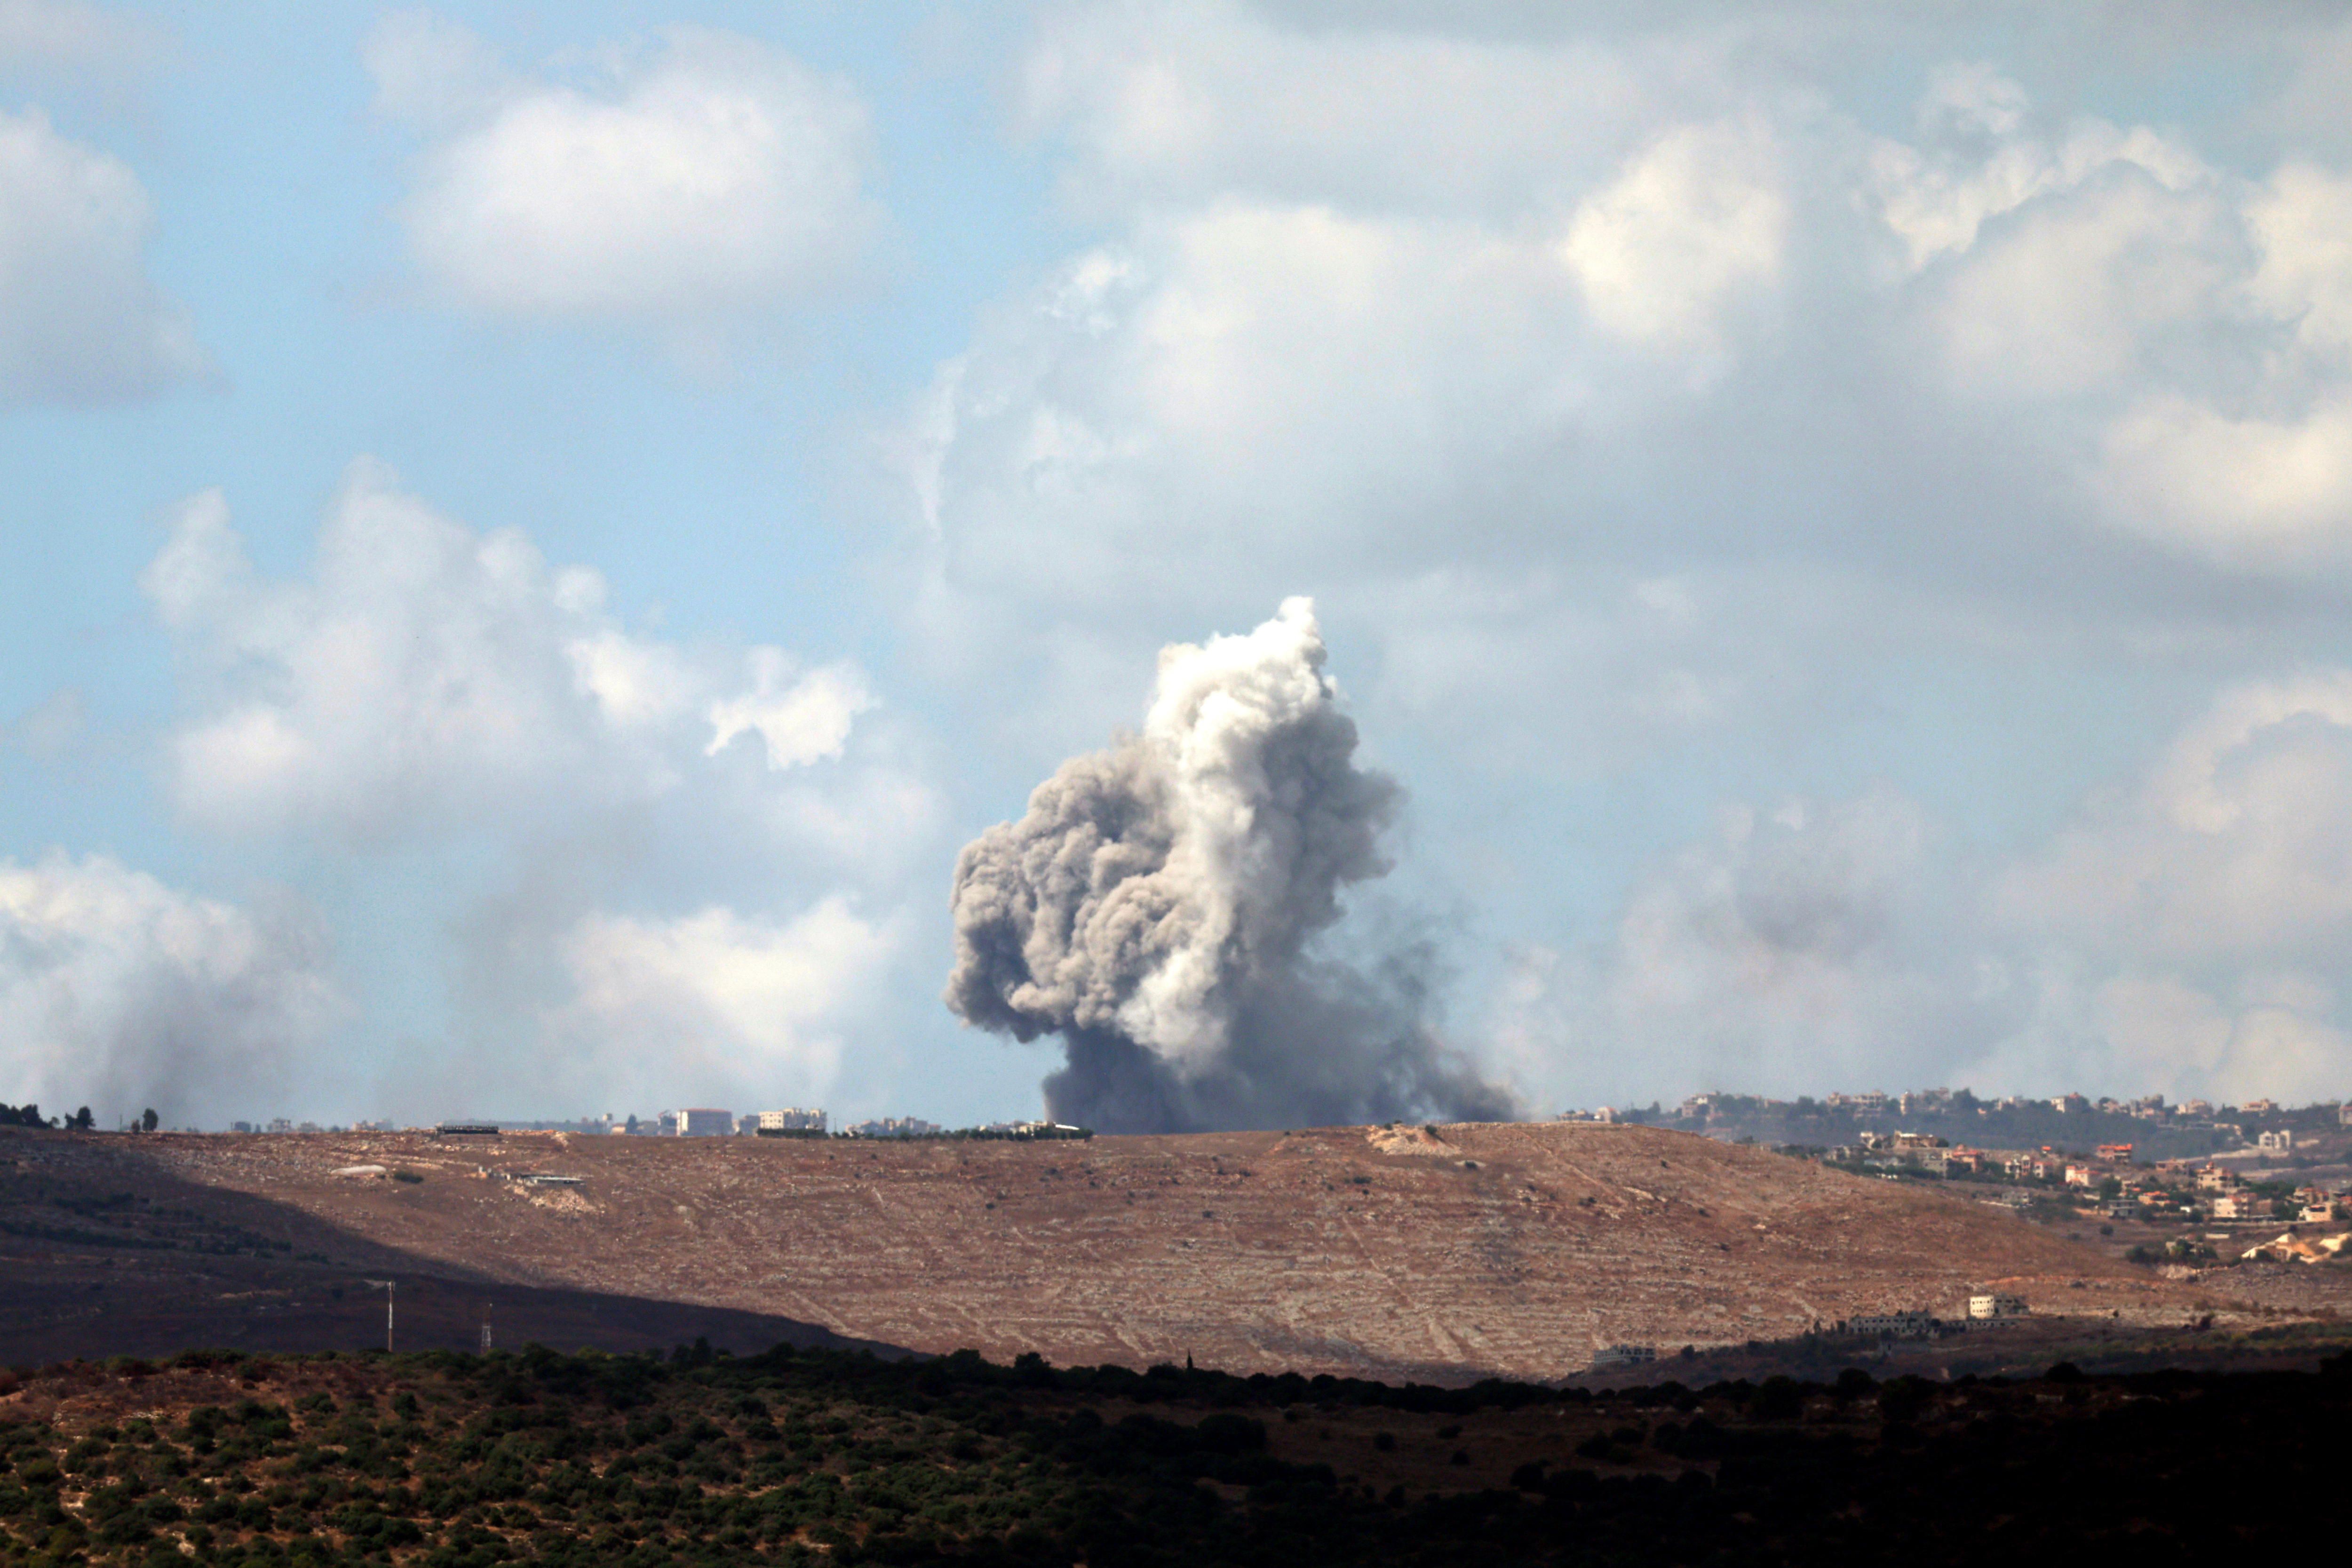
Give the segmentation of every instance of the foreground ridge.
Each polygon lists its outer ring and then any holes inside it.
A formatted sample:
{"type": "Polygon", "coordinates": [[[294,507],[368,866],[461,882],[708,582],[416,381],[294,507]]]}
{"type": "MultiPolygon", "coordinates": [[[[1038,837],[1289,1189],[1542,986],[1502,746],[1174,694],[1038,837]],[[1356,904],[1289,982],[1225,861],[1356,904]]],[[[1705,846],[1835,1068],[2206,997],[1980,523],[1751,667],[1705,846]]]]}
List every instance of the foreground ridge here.
{"type": "Polygon", "coordinates": [[[1827,1384],[1775,1379],[1593,1392],[1493,1381],[1461,1389],[1157,1367],[1055,1370],[1033,1355],[1002,1367],[969,1352],[919,1362],[788,1347],[740,1359],[701,1346],[659,1354],[424,1354],[261,1358],[224,1352],[59,1367],[0,1381],[0,1560],[11,1563],[1454,1563],[1469,1549],[1496,1562],[1836,1560],[1958,1563],[1992,1546],[2067,1549],[2121,1540],[2161,1555],[2286,1540],[2290,1511],[2235,1505],[2256,1493],[2315,1496],[2352,1402],[2352,1355],[2309,1373],[2087,1375],[2063,1363],[2032,1380],[1878,1381],[1853,1368],[1827,1384]]]}

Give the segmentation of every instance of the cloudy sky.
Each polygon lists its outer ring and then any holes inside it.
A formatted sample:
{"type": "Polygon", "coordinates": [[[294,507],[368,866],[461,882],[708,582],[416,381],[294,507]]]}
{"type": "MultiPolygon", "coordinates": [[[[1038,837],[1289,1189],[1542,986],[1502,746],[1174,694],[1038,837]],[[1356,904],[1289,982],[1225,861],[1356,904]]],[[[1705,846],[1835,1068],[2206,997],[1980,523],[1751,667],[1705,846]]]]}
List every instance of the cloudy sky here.
{"type": "Polygon", "coordinates": [[[955,854],[1063,762],[1142,723],[1161,646],[1247,630],[1309,595],[1368,763],[1404,786],[1389,876],[1354,887],[1333,953],[1411,943],[1435,965],[1430,1027],[1538,1110],[1733,1089],[1791,1095],[1837,1087],[2335,1098],[2352,1070],[2352,28],[2337,6],[1372,4],[242,6],[0,0],[0,1099],[216,1125],[231,1118],[597,1114],[709,1103],[971,1121],[1033,1113],[1056,1049],[967,1030],[943,1007],[955,854]]]}

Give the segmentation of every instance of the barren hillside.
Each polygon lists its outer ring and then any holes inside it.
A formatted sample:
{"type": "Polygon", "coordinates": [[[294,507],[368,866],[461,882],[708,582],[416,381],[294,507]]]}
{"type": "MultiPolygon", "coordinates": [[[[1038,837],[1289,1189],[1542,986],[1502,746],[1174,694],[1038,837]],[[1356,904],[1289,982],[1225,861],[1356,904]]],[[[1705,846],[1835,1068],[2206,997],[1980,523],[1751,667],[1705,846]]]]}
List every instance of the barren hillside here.
{"type": "Polygon", "coordinates": [[[1505,1124],[1098,1140],[1049,1144],[625,1139],[513,1134],[493,1141],[384,1135],[103,1139],[104,1158],[151,1163],[191,1186],[285,1205],[348,1244],[511,1283],[775,1314],[920,1351],[973,1346],[996,1358],[1035,1350],[1058,1364],[1198,1360],[1202,1365],[1459,1380],[1486,1373],[1550,1378],[1584,1367],[1602,1343],[1715,1344],[1782,1336],[1858,1313],[1919,1307],[1954,1314],[1966,1291],[2000,1282],[2041,1310],[2176,1324],[2215,1304],[1982,1205],[1671,1131],[1585,1125],[1505,1124]],[[514,1179],[534,1173],[579,1177],[578,1186],[537,1185],[514,1179]],[[365,1163],[424,1179],[332,1173],[365,1163]]]}

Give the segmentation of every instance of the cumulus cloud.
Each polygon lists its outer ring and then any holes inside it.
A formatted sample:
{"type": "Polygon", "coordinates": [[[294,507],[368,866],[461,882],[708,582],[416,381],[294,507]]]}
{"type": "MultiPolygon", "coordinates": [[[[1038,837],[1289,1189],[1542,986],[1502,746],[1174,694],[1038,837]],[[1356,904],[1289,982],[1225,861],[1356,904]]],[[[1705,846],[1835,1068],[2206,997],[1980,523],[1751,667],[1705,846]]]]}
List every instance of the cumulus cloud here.
{"type": "Polygon", "coordinates": [[[1307,574],[1357,604],[1463,566],[1644,576],[1769,566],[1816,594],[1949,593],[1956,559],[1992,592],[1961,615],[2051,624],[2031,584],[2047,579],[2095,619],[2155,546],[2185,566],[2164,591],[2210,567],[2270,574],[2337,562],[2341,344],[2329,296],[2340,181],[2305,158],[2252,180],[2212,157],[2191,129],[2042,103],[2000,61],[1946,58],[1923,69],[1909,126],[1852,97],[1769,25],[1710,15],[1656,30],[1496,26],[1417,15],[1360,26],[1261,8],[1132,5],[1047,12],[1023,66],[1017,106],[1106,237],[986,312],[898,432],[920,551],[922,624],[966,650],[1110,628],[1100,606],[1151,603],[1158,626],[1215,614],[1307,574]]]}
{"type": "Polygon", "coordinates": [[[1889,1088],[1970,1079],[1981,1092],[2160,1091],[2177,1098],[2327,1097],[2352,1066],[2352,1025],[2336,981],[2352,952],[2352,674],[2332,669],[2230,689],[2173,737],[2131,790],[2095,799],[2062,831],[1997,863],[1975,863],[1940,842],[1948,834],[1917,803],[1885,789],[1838,805],[1727,809],[1715,835],[1670,857],[1638,879],[1606,939],[1578,949],[1525,946],[1498,987],[1493,1026],[1501,1050],[1530,1084],[1552,1093],[1624,1098],[1723,1086],[1791,1095],[1849,1083],[1889,1088]]]}
{"type": "Polygon", "coordinates": [[[155,225],[152,202],[133,172],[117,158],[58,134],[41,110],[0,111],[0,405],[37,403],[100,404],[149,396],[202,373],[205,363],[184,313],[160,291],[148,271],[145,253],[155,225]]]}
{"type": "Polygon", "coordinates": [[[1675,127],[1647,149],[1612,183],[1580,204],[1560,245],[1561,257],[1575,274],[1592,316],[1610,332],[1638,341],[1712,340],[1717,315],[1741,289],[1764,288],[1777,281],[1790,213],[1777,185],[1769,136],[1750,125],[1717,124],[1675,127]]]}
{"type": "Polygon", "coordinates": [[[853,89],[753,39],[699,28],[672,28],[652,48],[607,51],[585,80],[511,75],[471,33],[427,16],[393,17],[373,36],[365,53],[382,110],[426,138],[401,214],[416,264],[456,301],[476,310],[530,319],[635,323],[670,332],[710,331],[721,323],[766,317],[845,280],[876,229],[879,212],[867,189],[871,156],[866,110],[853,89]]]}
{"type": "Polygon", "coordinates": [[[142,584],[181,649],[191,709],[170,742],[170,785],[181,809],[206,828],[235,833],[323,832],[351,846],[381,845],[502,822],[538,824],[657,798],[673,789],[697,750],[715,753],[749,728],[764,736],[772,769],[840,756],[854,716],[873,705],[861,674],[846,663],[801,669],[779,648],[735,656],[634,635],[605,613],[603,579],[586,567],[553,568],[519,530],[478,533],[404,490],[388,467],[364,458],[352,465],[327,512],[310,579],[273,583],[256,574],[218,491],[184,502],[142,584]]]}
{"type": "Polygon", "coordinates": [[[2352,948],[2352,673],[2328,671],[2231,689],[2176,738],[2127,803],[2099,812],[2059,836],[2046,854],[2011,872],[2003,891],[2011,918],[2053,929],[2075,944],[2098,944],[2110,952],[2161,963],[2333,961],[2352,948]]]}
{"type": "Polygon", "coordinates": [[[341,1019],[342,1005],[323,937],[313,921],[290,907],[261,913],[189,895],[100,855],[76,859],[57,853],[32,866],[0,859],[0,1059],[1,1100],[37,1101],[53,1114],[88,1103],[99,1116],[134,1115],[152,1105],[170,1122],[250,1115],[250,1097],[278,1092],[303,1056],[341,1019]]]}
{"type": "Polygon", "coordinates": [[[2177,394],[2141,399],[2111,424],[2103,437],[2094,486],[2119,527],[2218,563],[2253,570],[2342,562],[2352,546],[2352,385],[2289,416],[2240,416],[2177,394]]]}
{"type": "Polygon", "coordinates": [[[762,646],[751,653],[752,688],[743,694],[713,702],[709,715],[713,734],[705,754],[716,755],[746,732],[757,732],[763,742],[769,769],[779,772],[824,758],[838,758],[856,716],[873,706],[875,700],[856,668],[840,663],[801,674],[783,649],[762,646]]]}
{"type": "Polygon", "coordinates": [[[1253,633],[1166,648],[1142,732],[1112,750],[1070,760],[1034,793],[1022,819],[989,829],[959,857],[953,893],[956,961],[947,1001],[968,1022],[1024,1039],[1058,1033],[1069,1064],[1045,1084],[1051,1113],[1113,1131],[1199,1131],[1424,1115],[1494,1117],[1510,1104],[1430,1032],[1411,993],[1384,997],[1379,976],[1310,956],[1310,943],[1339,921],[1342,889],[1386,871],[1381,841],[1399,802],[1393,782],[1355,766],[1356,727],[1339,710],[1311,604],[1295,597],[1253,633]]]}
{"type": "Polygon", "coordinates": [[[727,1105],[756,1100],[820,1103],[837,1081],[847,1030],[870,1010],[870,988],[896,950],[893,931],[860,917],[840,897],[831,897],[788,921],[749,919],[718,906],[662,921],[595,914],[579,921],[562,939],[561,952],[575,994],[549,1021],[556,1048],[568,1058],[565,1070],[614,1095],[668,1103],[684,1095],[727,1105]]]}
{"type": "Polygon", "coordinates": [[[893,728],[855,663],[807,661],[776,646],[676,640],[633,627],[609,608],[606,582],[591,567],[553,565],[520,530],[480,531],[435,510],[378,461],[358,460],[328,506],[307,572],[280,579],[257,571],[219,492],[184,502],[142,583],[179,657],[183,708],[163,749],[169,796],[194,827],[326,872],[330,883],[426,888],[405,915],[373,915],[371,979],[401,963],[448,980],[446,1047],[411,1045],[377,1091],[409,1114],[541,1105],[553,1062],[582,1101],[650,1110],[688,1091],[711,1096],[814,1092],[832,1079],[852,1025],[869,1026],[901,944],[893,916],[913,857],[935,852],[940,806],[925,757],[893,728]]]}
{"type": "Polygon", "coordinates": [[[2352,348],[2352,179],[2306,163],[2294,163],[2278,169],[2247,205],[2247,217],[2262,256],[2248,287],[2255,301],[2275,320],[2293,323],[2299,342],[2321,353],[2340,354],[2352,348]]]}

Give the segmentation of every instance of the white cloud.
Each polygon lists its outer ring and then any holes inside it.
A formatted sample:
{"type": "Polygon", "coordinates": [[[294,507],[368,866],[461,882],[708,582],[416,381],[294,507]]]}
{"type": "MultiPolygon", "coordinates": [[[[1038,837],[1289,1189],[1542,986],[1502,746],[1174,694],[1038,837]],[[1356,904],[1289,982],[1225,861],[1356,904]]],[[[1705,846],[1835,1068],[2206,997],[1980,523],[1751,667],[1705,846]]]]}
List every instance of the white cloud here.
{"type": "Polygon", "coordinates": [[[2162,333],[2179,323],[2210,320],[2227,274],[2216,254],[2225,215],[2199,193],[2176,193],[2127,169],[2098,183],[2018,212],[1995,238],[1982,239],[1947,284],[1938,314],[1951,372],[1961,384],[1978,393],[2029,398],[2058,396],[2126,384],[2144,374],[2162,333]]]}
{"type": "Polygon", "coordinates": [[[840,898],[830,898],[788,921],[750,921],[721,906],[667,920],[647,921],[606,915],[584,918],[561,944],[576,995],[549,1019],[555,1047],[576,1059],[571,1068],[616,1093],[664,1103],[722,1096],[734,1107],[820,1101],[837,1079],[846,1033],[870,1001],[869,987],[894,953],[893,931],[857,916],[840,898]]]}
{"type": "Polygon", "coordinates": [[[481,311],[541,319],[631,322],[689,334],[773,313],[845,280],[878,225],[878,209],[866,190],[871,159],[866,110],[851,89],[755,40],[701,28],[671,28],[656,48],[607,54],[605,69],[585,83],[507,76],[473,36],[452,25],[414,16],[393,18],[373,37],[366,54],[383,110],[428,135],[402,216],[417,265],[457,302],[481,311]]]}
{"type": "Polygon", "coordinates": [[[171,1123],[251,1115],[247,1096],[278,1093],[302,1054],[320,1042],[343,1010],[321,937],[310,921],[289,910],[267,917],[182,892],[102,856],[75,860],[58,853],[31,867],[0,861],[0,1100],[37,1100],[52,1115],[88,1103],[100,1118],[136,1114],[152,1105],[171,1123]]]}
{"type": "Polygon", "coordinates": [[[2116,527],[2197,556],[2252,569],[2342,563],[2352,545],[2352,385],[2346,385],[2294,417],[2234,416],[2202,402],[2171,394],[2143,398],[2117,417],[2104,435],[2091,485],[2116,527]]]}
{"type": "Polygon", "coordinates": [[[2328,671],[2230,689],[2171,740],[2131,792],[2086,805],[2075,823],[1999,865],[1974,867],[1916,804],[1885,789],[1827,809],[1800,803],[1771,814],[1727,808],[1715,835],[1656,862],[1636,879],[1607,938],[1579,950],[1525,944],[1496,988],[1491,1026],[1499,1049],[1528,1083],[1559,1099],[1647,1097],[1715,1087],[1779,1093],[1967,1081],[1984,1092],[2163,1092],[2176,1098],[2328,1097],[2352,1069],[2352,1022],[2336,980],[2352,960],[2352,672],[2328,671]]]}
{"type": "Polygon", "coordinates": [[[154,226],[152,199],[131,169],[115,157],[59,136],[38,109],[15,113],[0,109],[0,405],[32,403],[93,404],[148,396],[201,373],[205,363],[184,313],[159,290],[147,271],[146,248],[154,226]]]}
{"type": "Polygon", "coordinates": [[[2260,265],[2248,283],[2251,294],[2263,310],[2279,321],[2292,323],[2302,344],[2321,353],[2339,355],[2352,347],[2352,180],[2308,163],[2295,162],[2279,169],[2248,204],[2247,216],[2262,253],[2260,265]]]}
{"type": "Polygon", "coordinates": [[[1577,210],[1560,248],[1594,316],[1608,331],[1637,341],[1710,342],[1719,310],[1740,292],[1767,287],[1779,279],[1790,206],[1778,189],[1769,134],[1758,125],[1720,124],[1676,126],[1643,153],[1610,185],[1588,197],[1577,210]]]}
{"type": "Polygon", "coordinates": [[[2001,895],[2012,919],[2053,931],[2072,943],[2172,963],[2283,961],[2352,952],[2352,673],[2332,671],[2233,689],[2178,736],[2133,795],[2062,833],[2045,854],[2011,873],[2001,895]]]}
{"type": "Polygon", "coordinates": [[[757,731],[764,742],[769,769],[779,771],[840,755],[856,715],[872,708],[876,702],[856,666],[836,663],[801,674],[783,649],[761,646],[749,656],[754,683],[748,692],[712,703],[709,713],[713,733],[705,753],[715,756],[744,733],[757,731]]]}
{"type": "Polygon", "coordinates": [[[184,711],[166,750],[171,797],[194,825],[325,869],[341,910],[361,856],[368,886],[426,887],[409,927],[374,929],[370,943],[454,982],[443,1047],[412,1045],[378,1091],[415,1113],[542,1103],[551,1061],[579,1100],[650,1109],[686,1095],[814,1094],[833,1078],[853,1026],[866,1029],[889,998],[929,994],[892,971],[901,949],[896,920],[911,876],[935,864],[943,812],[920,742],[885,716],[854,662],[806,665],[779,647],[689,643],[633,630],[609,610],[606,583],[590,567],[553,567],[519,530],[478,532],[408,494],[382,463],[359,459],[329,506],[307,574],[274,580],[257,572],[217,491],[184,502],[142,583],[180,653],[184,711]]]}
{"type": "Polygon", "coordinates": [[[352,467],[321,529],[310,580],[272,584],[256,575],[217,492],[187,501],[142,583],[182,648],[193,702],[170,747],[172,791],[182,810],[205,827],[236,833],[324,832],[347,844],[378,846],[500,824],[550,832],[595,813],[666,795],[696,766],[698,720],[739,707],[767,740],[773,769],[840,757],[855,716],[872,705],[855,666],[828,664],[790,682],[790,658],[775,648],[741,655],[688,648],[632,634],[604,613],[602,580],[585,568],[552,569],[520,531],[476,533],[403,491],[384,466],[363,458],[352,467]],[[725,699],[744,658],[758,678],[750,695],[725,699]]]}
{"type": "Polygon", "coordinates": [[[1904,247],[1906,262],[1916,270],[1946,255],[1968,252],[1986,224],[2044,196],[2069,191],[2119,168],[2135,170],[2165,191],[2184,192],[2211,182],[2214,174],[2192,152],[2144,125],[2124,129],[2097,119],[2081,119],[2058,138],[2036,136],[2024,122],[2029,100],[2022,87],[1984,65],[1938,67],[1918,107],[1924,142],[1918,146],[1881,139],[1869,147],[1864,194],[1904,247]]]}

